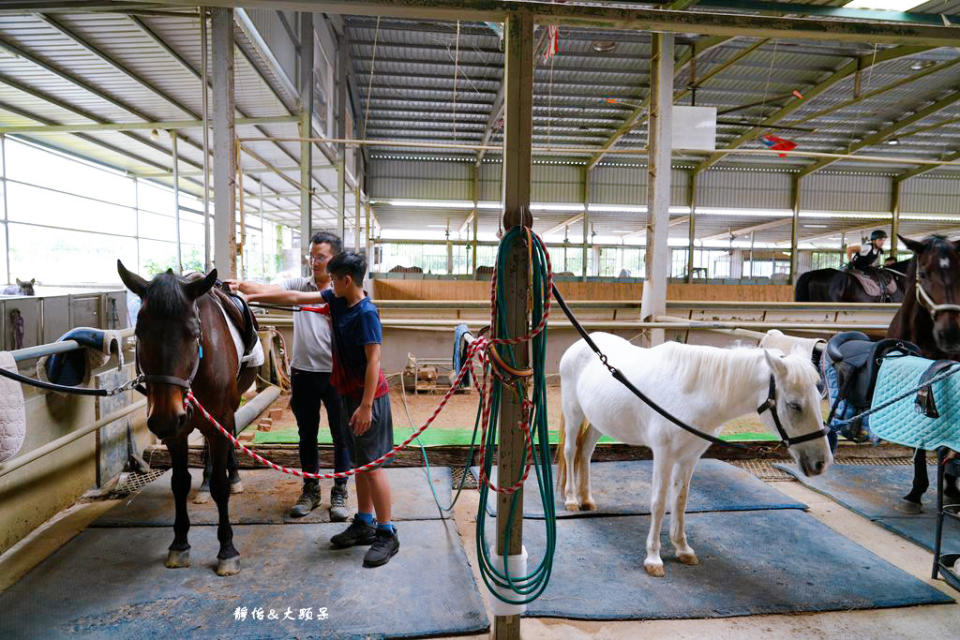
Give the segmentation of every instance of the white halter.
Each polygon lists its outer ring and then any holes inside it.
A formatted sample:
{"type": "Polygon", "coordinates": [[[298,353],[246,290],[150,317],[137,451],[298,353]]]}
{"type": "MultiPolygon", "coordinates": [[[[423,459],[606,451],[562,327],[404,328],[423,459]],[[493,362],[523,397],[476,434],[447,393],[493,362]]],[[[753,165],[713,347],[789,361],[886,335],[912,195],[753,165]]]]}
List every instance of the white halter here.
{"type": "Polygon", "coordinates": [[[947,311],[953,311],[960,312],[960,305],[952,304],[935,304],[918,280],[915,282],[916,294],[916,298],[920,306],[924,308],[930,313],[931,317],[935,319],[937,313],[947,311]]]}

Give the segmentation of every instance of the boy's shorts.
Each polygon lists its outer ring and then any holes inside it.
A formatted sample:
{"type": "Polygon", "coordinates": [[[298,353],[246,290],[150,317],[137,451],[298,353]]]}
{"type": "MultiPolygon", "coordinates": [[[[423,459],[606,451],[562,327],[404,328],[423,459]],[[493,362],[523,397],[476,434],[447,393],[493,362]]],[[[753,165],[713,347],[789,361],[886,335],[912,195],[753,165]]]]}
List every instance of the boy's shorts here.
{"type": "MultiPolygon", "coordinates": [[[[344,409],[343,418],[346,424],[344,431],[354,468],[370,463],[392,450],[394,437],[393,433],[392,416],[389,393],[373,400],[371,426],[363,435],[356,435],[348,423],[362,401],[346,397],[343,398],[344,409]]],[[[388,460],[382,464],[388,464],[388,460]]]]}

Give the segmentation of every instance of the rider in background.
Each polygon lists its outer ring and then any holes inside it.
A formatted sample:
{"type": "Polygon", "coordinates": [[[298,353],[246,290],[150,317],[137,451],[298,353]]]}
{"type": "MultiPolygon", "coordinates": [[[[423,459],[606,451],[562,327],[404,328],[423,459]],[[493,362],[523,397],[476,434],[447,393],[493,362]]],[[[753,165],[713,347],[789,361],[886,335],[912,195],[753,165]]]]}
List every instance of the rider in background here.
{"type": "Polygon", "coordinates": [[[862,245],[851,245],[847,247],[846,252],[850,267],[861,271],[868,272],[879,267],[881,263],[880,259],[883,253],[883,247],[888,235],[883,229],[877,229],[871,233],[869,242],[862,245]]]}

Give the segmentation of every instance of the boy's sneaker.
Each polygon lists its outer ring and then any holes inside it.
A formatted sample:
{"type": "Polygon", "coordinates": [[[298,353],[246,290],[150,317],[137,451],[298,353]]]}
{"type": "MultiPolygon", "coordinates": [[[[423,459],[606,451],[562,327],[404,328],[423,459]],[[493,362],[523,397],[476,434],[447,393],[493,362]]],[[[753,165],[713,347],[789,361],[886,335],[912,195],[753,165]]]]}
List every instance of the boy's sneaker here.
{"type": "Polygon", "coordinates": [[[372,545],[365,555],[363,563],[363,567],[370,568],[378,567],[386,564],[399,550],[399,541],[398,536],[395,530],[381,529],[377,529],[372,545]]]}
{"type": "Polygon", "coordinates": [[[347,489],[345,485],[336,485],[332,486],[330,499],[331,503],[330,512],[330,518],[332,522],[343,522],[347,520],[349,516],[349,512],[347,506],[347,489]]]}
{"type": "Polygon", "coordinates": [[[366,523],[355,516],[347,529],[342,532],[331,537],[330,541],[333,548],[340,549],[356,546],[368,545],[373,544],[377,536],[377,530],[375,525],[366,523]]]}
{"type": "Polygon", "coordinates": [[[289,513],[291,517],[301,517],[305,516],[319,505],[321,498],[319,485],[312,483],[304,484],[302,492],[297,502],[291,509],[289,513]]]}

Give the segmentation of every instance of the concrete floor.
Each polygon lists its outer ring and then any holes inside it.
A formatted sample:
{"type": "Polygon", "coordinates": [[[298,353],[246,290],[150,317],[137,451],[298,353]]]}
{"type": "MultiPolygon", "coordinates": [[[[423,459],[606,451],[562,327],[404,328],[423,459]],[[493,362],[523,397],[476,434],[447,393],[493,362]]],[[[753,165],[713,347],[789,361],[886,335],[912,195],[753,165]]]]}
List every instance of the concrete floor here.
{"type": "MultiPolygon", "coordinates": [[[[622,639],[659,636],[679,639],[696,638],[739,639],[750,638],[853,638],[860,639],[917,638],[957,638],[960,631],[960,605],[954,604],[875,610],[787,615],[766,615],[732,618],[664,621],[589,622],[552,619],[524,619],[520,627],[524,639],[557,638],[572,639],[587,638],[622,639]]],[[[788,495],[809,505],[811,514],[833,529],[877,554],[901,569],[956,598],[960,595],[941,582],[929,580],[932,554],[836,504],[831,500],[794,482],[776,482],[776,488],[788,495]]],[[[108,500],[77,504],[61,513],[0,557],[0,590],[7,588],[54,551],[78,534],[103,512],[115,505],[117,501],[108,500]]],[[[479,494],[475,492],[464,492],[455,509],[455,520],[478,582],[474,549],[474,526],[479,494]]],[[[493,619],[488,602],[488,615],[493,619]]]]}

